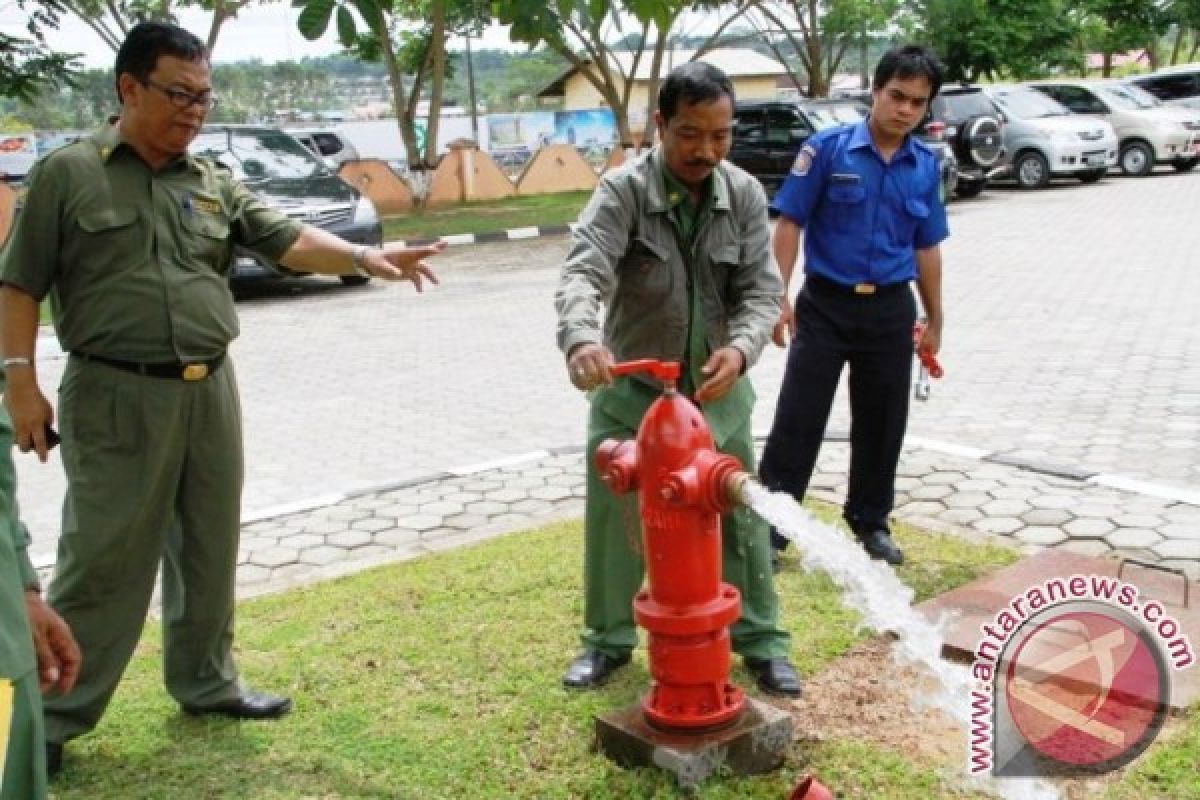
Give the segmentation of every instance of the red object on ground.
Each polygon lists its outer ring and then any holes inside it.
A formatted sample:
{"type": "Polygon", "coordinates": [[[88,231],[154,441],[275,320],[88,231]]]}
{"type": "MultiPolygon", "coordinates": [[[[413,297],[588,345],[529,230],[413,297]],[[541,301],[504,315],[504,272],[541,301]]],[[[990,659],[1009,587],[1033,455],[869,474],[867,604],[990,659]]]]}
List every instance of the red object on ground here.
{"type": "Polygon", "coordinates": [[[936,355],[919,349],[919,343],[925,327],[925,323],[923,320],[917,322],[914,327],[914,346],[916,349],[917,355],[923,366],[928,370],[929,374],[932,378],[939,379],[943,377],[944,371],[936,355]]]}
{"type": "Polygon", "coordinates": [[[596,465],[606,485],[616,494],[638,490],[647,585],[634,599],[634,617],[649,633],[649,661],[654,683],[642,700],[642,709],[649,723],[665,730],[696,731],[717,728],[735,721],[745,704],[744,693],[730,682],[731,644],[728,626],[740,617],[740,592],[721,580],[722,568],[720,514],[735,506],[732,489],[744,474],[739,460],[716,451],[710,430],[699,409],[674,389],[679,372],[679,363],[644,360],[615,365],[615,374],[648,373],[665,381],[664,394],[653,402],[643,418],[636,440],[605,440],[596,451],[596,465]]]}
{"type": "Polygon", "coordinates": [[[797,785],[789,797],[789,800],[833,800],[834,796],[830,790],[819,782],[813,776],[809,775],[804,777],[797,785]]]}

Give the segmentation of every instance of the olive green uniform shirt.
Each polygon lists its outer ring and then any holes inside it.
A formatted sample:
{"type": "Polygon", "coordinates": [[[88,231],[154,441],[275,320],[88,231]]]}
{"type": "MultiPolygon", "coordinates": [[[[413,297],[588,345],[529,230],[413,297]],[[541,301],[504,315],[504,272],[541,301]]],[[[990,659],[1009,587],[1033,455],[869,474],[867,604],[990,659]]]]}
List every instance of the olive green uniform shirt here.
{"type": "Polygon", "coordinates": [[[228,169],[210,160],[184,154],[156,173],[122,139],[114,123],[90,137],[51,153],[30,172],[29,190],[0,259],[0,281],[24,290],[38,300],[49,294],[57,334],[64,350],[145,363],[183,362],[209,359],[221,355],[240,330],[227,278],[235,243],[276,261],[295,243],[303,225],[270,208],[235,179],[228,169]]]}

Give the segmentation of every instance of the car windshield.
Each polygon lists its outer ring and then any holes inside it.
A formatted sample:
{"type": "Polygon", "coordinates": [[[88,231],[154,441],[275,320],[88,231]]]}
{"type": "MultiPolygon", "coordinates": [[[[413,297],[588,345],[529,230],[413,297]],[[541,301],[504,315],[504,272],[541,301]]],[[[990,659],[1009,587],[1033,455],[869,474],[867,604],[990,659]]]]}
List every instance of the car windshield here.
{"type": "Polygon", "coordinates": [[[1009,115],[1017,119],[1033,119],[1071,114],[1070,111],[1053,99],[1035,90],[1023,88],[1007,88],[994,91],[994,97],[1009,115]]]}
{"type": "Polygon", "coordinates": [[[205,130],[197,136],[191,147],[192,154],[213,158],[231,169],[238,179],[249,181],[306,179],[328,173],[328,168],[306,148],[292,137],[280,131],[264,130],[241,130],[229,128],[205,130]]]}
{"type": "Polygon", "coordinates": [[[861,121],[865,115],[861,107],[854,104],[840,104],[805,108],[807,115],[818,130],[845,124],[851,124],[861,121]]]}
{"type": "Polygon", "coordinates": [[[1120,84],[1115,84],[1097,87],[1097,92],[1115,108],[1122,110],[1143,110],[1157,107],[1162,103],[1145,91],[1130,85],[1120,84]]]}

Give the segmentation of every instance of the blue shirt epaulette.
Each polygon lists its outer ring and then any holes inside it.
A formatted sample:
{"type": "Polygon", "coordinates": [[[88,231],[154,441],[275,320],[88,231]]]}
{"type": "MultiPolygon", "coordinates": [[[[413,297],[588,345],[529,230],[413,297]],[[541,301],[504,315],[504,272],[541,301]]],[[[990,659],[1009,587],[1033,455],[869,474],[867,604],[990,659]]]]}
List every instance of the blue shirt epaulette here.
{"type": "Polygon", "coordinates": [[[915,250],[934,247],[949,235],[945,211],[940,195],[940,175],[935,154],[910,134],[887,162],[882,158],[865,121],[824,130],[809,138],[800,149],[789,173],[771,206],[782,215],[804,228],[804,269],[848,287],[864,282],[882,286],[914,280],[916,276],[915,250]]]}

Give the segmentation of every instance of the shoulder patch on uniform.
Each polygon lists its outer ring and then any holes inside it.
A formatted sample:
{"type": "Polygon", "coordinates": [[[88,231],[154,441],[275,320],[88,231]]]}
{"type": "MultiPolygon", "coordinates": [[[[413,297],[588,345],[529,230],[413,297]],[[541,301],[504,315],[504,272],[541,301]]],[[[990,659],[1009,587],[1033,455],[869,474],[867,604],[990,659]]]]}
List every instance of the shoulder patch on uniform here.
{"type": "Polygon", "coordinates": [[[801,177],[807,175],[811,167],[817,151],[811,144],[806,143],[801,147],[797,156],[791,169],[791,173],[801,177]]]}

